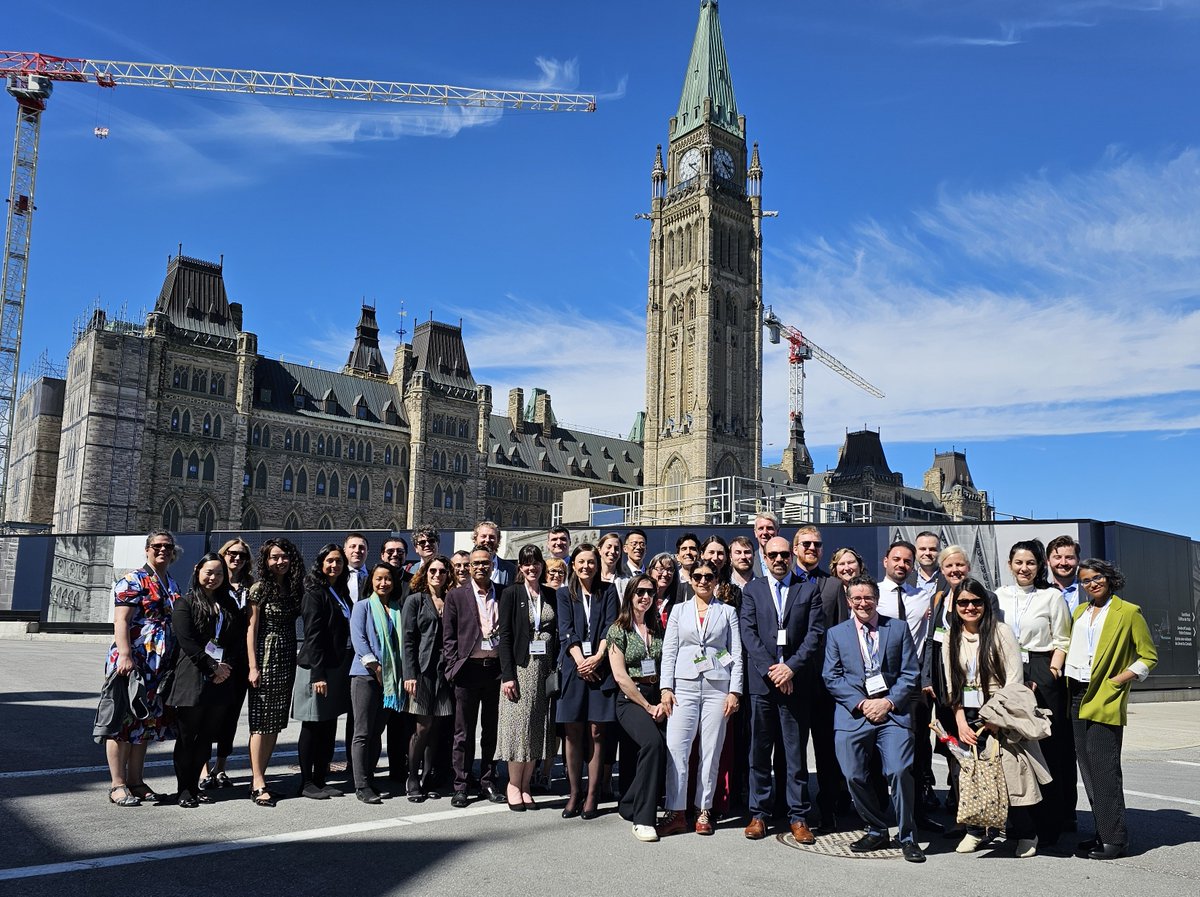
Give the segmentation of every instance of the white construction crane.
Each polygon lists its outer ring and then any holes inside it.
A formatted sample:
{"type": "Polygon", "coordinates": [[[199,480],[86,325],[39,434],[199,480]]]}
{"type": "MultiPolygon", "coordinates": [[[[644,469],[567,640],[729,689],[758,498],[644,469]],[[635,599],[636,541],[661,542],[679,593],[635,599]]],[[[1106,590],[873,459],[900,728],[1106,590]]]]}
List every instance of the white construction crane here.
{"type": "MultiPolygon", "coordinates": [[[[37,53],[0,51],[0,75],[8,79],[7,89],[17,102],[17,119],[7,211],[0,311],[0,526],[7,522],[6,504],[33,213],[41,115],[56,82],[94,83],[102,87],[133,86],[374,102],[458,106],[539,111],[595,111],[594,95],[548,92],[532,92],[330,77],[287,73],[153,63],[66,58],[37,53]]],[[[95,129],[97,138],[109,136],[106,128],[95,129]]]]}
{"type": "Polygon", "coordinates": [[[803,446],[803,425],[805,362],[814,358],[876,398],[884,398],[884,393],[823,349],[811,342],[800,330],[782,322],[769,305],[765,310],[763,324],[767,330],[769,343],[779,344],[782,336],[786,336],[789,344],[789,410],[791,422],[791,438],[803,446]]]}

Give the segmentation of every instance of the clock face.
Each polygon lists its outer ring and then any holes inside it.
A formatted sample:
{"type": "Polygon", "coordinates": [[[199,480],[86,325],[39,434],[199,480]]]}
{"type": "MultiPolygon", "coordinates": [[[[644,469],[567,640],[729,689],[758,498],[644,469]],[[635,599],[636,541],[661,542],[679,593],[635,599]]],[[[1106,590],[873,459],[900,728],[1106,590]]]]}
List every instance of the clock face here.
{"type": "Polygon", "coordinates": [[[714,155],[714,165],[715,171],[718,176],[727,180],[732,180],[734,172],[734,167],[733,158],[730,152],[724,149],[717,149],[714,155]]]}
{"type": "Polygon", "coordinates": [[[698,176],[700,172],[701,160],[701,154],[698,148],[694,147],[685,152],[680,160],[678,168],[678,180],[681,182],[689,180],[698,176]]]}

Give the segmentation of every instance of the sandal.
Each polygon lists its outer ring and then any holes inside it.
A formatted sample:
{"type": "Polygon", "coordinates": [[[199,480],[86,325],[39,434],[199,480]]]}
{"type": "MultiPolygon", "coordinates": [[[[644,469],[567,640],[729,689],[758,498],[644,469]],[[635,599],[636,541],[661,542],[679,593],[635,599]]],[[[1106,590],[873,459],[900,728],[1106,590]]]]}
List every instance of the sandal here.
{"type": "Polygon", "coordinates": [[[253,802],[256,806],[265,807],[276,807],[276,799],[271,795],[266,787],[258,789],[252,789],[250,795],[253,802]]]}
{"type": "Polygon", "coordinates": [[[141,802],[138,796],[134,795],[128,785],[121,785],[110,788],[109,797],[110,803],[122,807],[133,807],[140,806],[141,802]],[[115,793],[119,791],[124,791],[125,795],[119,799],[114,797],[115,793]]]}
{"type": "Polygon", "coordinates": [[[141,800],[145,800],[157,802],[161,800],[160,796],[147,786],[143,781],[139,783],[129,784],[127,787],[131,795],[141,800]]]}
{"type": "Polygon", "coordinates": [[[214,776],[216,785],[219,788],[228,788],[233,787],[234,784],[225,771],[220,771],[214,776]]]}
{"type": "Polygon", "coordinates": [[[199,780],[198,786],[201,791],[206,790],[215,786],[219,787],[216,775],[208,775],[199,780]]]}

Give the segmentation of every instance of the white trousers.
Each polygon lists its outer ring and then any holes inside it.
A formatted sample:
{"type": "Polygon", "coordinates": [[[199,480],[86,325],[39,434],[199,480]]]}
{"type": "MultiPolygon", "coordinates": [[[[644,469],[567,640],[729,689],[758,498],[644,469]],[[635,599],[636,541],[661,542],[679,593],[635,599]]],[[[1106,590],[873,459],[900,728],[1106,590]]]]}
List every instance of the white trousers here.
{"type": "Polygon", "coordinates": [[[695,789],[695,802],[698,809],[711,809],[715,790],[719,762],[726,730],[726,721],[723,711],[729,684],[728,679],[714,682],[702,678],[694,680],[677,679],[675,683],[676,705],[667,723],[666,742],[668,751],[666,785],[666,810],[686,810],[689,761],[696,735],[700,736],[699,759],[695,789]]]}

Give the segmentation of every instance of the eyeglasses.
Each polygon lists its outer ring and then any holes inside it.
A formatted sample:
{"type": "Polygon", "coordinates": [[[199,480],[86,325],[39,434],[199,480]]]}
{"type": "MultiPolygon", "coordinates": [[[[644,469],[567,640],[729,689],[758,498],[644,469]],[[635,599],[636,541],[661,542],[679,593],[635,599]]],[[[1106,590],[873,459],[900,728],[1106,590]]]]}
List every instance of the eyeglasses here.
{"type": "Polygon", "coordinates": [[[477,567],[482,568],[486,567],[490,567],[492,562],[489,560],[485,561],[470,561],[469,566],[473,568],[477,567]]]}
{"type": "Polygon", "coordinates": [[[421,539],[415,540],[415,545],[419,547],[435,546],[439,544],[437,540],[421,539]]]}
{"type": "Polygon", "coordinates": [[[773,552],[767,552],[767,557],[773,559],[784,558],[788,558],[792,554],[788,551],[777,551],[773,552]]]}
{"type": "Polygon", "coordinates": [[[652,597],[656,595],[656,590],[652,588],[639,588],[635,590],[634,594],[639,597],[652,597]]]}
{"type": "Polygon", "coordinates": [[[161,552],[172,551],[175,547],[174,543],[155,543],[148,546],[148,550],[156,552],[161,552]]]}
{"type": "Polygon", "coordinates": [[[1100,575],[1099,575],[1085,579],[1081,578],[1079,580],[1080,585],[1086,588],[1094,584],[1100,584],[1105,582],[1107,577],[1100,575]]]}
{"type": "Polygon", "coordinates": [[[849,604],[873,604],[877,602],[877,598],[874,596],[854,596],[847,599],[849,604]]]}
{"type": "Polygon", "coordinates": [[[982,608],[985,602],[983,598],[973,597],[975,598],[959,599],[955,601],[956,607],[963,608],[971,607],[982,608]]]}
{"type": "Polygon", "coordinates": [[[443,576],[447,575],[449,571],[444,568],[430,568],[425,575],[430,576],[435,576],[433,575],[443,576]]]}
{"type": "Polygon", "coordinates": [[[808,548],[818,548],[822,547],[823,543],[822,541],[800,541],[798,544],[803,547],[808,548]]]}
{"type": "Polygon", "coordinates": [[[565,579],[566,575],[564,571],[558,570],[550,570],[552,571],[547,571],[546,576],[547,579],[552,578],[561,579],[565,579]]]}
{"type": "Polygon", "coordinates": [[[716,574],[704,573],[697,574],[693,573],[691,579],[695,582],[708,582],[716,580],[716,574]]]}

